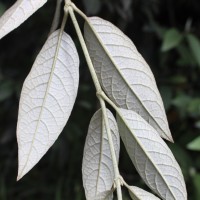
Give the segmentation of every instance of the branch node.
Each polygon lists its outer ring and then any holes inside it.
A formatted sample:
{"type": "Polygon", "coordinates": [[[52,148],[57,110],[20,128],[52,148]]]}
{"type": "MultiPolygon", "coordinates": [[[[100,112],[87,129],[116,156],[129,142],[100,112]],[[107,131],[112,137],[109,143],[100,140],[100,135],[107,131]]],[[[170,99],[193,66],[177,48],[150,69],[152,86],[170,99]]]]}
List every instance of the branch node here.
{"type": "Polygon", "coordinates": [[[74,5],[74,3],[70,0],[65,0],[65,4],[64,9],[65,12],[68,12],[69,7],[73,7],[74,5]]]}
{"type": "Polygon", "coordinates": [[[96,92],[96,95],[98,99],[102,99],[102,96],[104,92],[101,90],[100,90],[96,92]]]}

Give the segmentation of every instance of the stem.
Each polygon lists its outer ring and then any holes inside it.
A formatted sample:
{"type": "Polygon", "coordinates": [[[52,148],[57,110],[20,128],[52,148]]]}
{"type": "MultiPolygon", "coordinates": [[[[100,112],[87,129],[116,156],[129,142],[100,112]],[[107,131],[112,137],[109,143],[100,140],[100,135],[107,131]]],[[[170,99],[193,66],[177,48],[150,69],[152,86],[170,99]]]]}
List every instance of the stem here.
{"type": "Polygon", "coordinates": [[[108,118],[107,113],[105,102],[102,98],[101,96],[98,96],[102,110],[103,118],[105,123],[106,131],[108,136],[108,140],[110,148],[111,154],[114,170],[115,178],[115,182],[117,190],[117,194],[118,200],[122,200],[121,183],[120,175],[118,167],[118,164],[115,153],[114,146],[112,138],[111,131],[109,126],[109,122],[108,118]]]}
{"type": "Polygon", "coordinates": [[[49,35],[54,32],[57,28],[59,23],[60,15],[61,6],[62,0],[57,0],[55,13],[54,16],[50,31],[49,35]]]}
{"type": "Polygon", "coordinates": [[[65,10],[63,20],[61,26],[59,37],[58,45],[57,49],[58,49],[60,44],[63,32],[67,21],[68,15],[68,10],[65,10]]]}
{"type": "MultiPolygon", "coordinates": [[[[57,58],[59,51],[60,46],[62,37],[64,30],[67,20],[68,16],[68,10],[65,10],[63,19],[60,30],[59,34],[57,48],[56,46],[55,58],[57,58]]],[[[53,64],[53,66],[55,66],[57,59],[54,59],[53,64]]]]}
{"type": "Polygon", "coordinates": [[[124,186],[128,189],[130,188],[130,187],[121,176],[121,180],[124,186]]]}
{"type": "Polygon", "coordinates": [[[89,22],[88,18],[80,9],[76,7],[76,5],[72,3],[72,6],[74,10],[75,11],[81,16],[85,19],[85,21],[89,22]]]}
{"type": "Polygon", "coordinates": [[[73,11],[72,7],[69,7],[69,13],[71,17],[73,23],[77,33],[81,46],[83,50],[84,56],[85,54],[86,61],[88,65],[93,81],[97,92],[101,92],[102,90],[96,74],[95,70],[94,70],[92,62],[86,45],[81,31],[76,18],[73,11]]]}
{"type": "Polygon", "coordinates": [[[73,23],[79,39],[83,52],[85,56],[86,60],[87,63],[97,92],[97,96],[100,102],[100,103],[102,110],[103,117],[105,124],[106,129],[108,137],[109,144],[111,153],[112,160],[114,168],[115,180],[115,184],[116,184],[118,200],[122,200],[121,183],[120,179],[120,175],[118,167],[118,163],[116,158],[115,151],[114,147],[111,133],[110,129],[109,124],[107,113],[105,102],[101,95],[103,92],[100,84],[95,71],[85,42],[81,31],[75,15],[73,10],[74,4],[71,5],[73,6],[69,6],[69,13],[73,23]]]}

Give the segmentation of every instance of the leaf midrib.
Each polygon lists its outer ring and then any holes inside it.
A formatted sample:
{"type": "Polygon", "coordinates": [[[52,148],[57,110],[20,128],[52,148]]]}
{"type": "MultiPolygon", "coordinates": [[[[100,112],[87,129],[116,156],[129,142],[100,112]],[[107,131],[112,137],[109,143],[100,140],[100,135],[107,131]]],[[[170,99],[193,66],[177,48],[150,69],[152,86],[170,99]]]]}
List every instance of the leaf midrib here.
{"type": "Polygon", "coordinates": [[[101,137],[100,135],[101,139],[100,137],[101,141],[100,146],[100,150],[99,165],[97,178],[96,185],[97,183],[96,188],[95,196],[99,195],[98,194],[98,185],[100,177],[101,169],[102,163],[101,165],[102,161],[103,155],[102,149],[103,151],[103,145],[104,135],[104,131],[103,133],[104,129],[104,123],[103,116],[101,112],[101,110],[99,110],[99,111],[101,115],[101,137]]]}

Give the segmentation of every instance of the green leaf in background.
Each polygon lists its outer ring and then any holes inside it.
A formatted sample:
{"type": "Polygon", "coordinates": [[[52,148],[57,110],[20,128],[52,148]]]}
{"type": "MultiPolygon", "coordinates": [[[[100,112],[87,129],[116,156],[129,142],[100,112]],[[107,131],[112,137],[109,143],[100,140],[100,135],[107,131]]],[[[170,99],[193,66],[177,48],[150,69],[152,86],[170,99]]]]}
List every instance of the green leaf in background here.
{"type": "Polygon", "coordinates": [[[170,87],[166,86],[163,86],[160,88],[160,92],[163,99],[165,109],[168,110],[170,108],[172,99],[172,91],[170,87]]]}
{"type": "Polygon", "coordinates": [[[172,100],[172,105],[173,105],[177,108],[179,112],[182,117],[186,115],[187,113],[187,109],[190,102],[192,98],[189,96],[185,94],[181,94],[177,95],[177,97],[174,97],[176,98],[172,100]]]}
{"type": "Polygon", "coordinates": [[[0,16],[3,14],[6,8],[4,4],[0,2],[0,16]]]}
{"type": "Polygon", "coordinates": [[[170,78],[170,82],[174,84],[183,84],[187,83],[187,79],[186,76],[180,75],[175,75],[177,76],[173,76],[170,78]]]}
{"type": "Polygon", "coordinates": [[[182,108],[186,107],[189,105],[189,101],[190,102],[192,98],[189,96],[185,94],[179,94],[172,102],[173,105],[181,109],[182,108]]]}
{"type": "Polygon", "coordinates": [[[165,33],[163,43],[161,49],[163,51],[167,51],[172,49],[173,48],[177,47],[179,45],[183,38],[183,36],[177,29],[173,28],[171,29],[170,29],[165,33]]]}
{"type": "Polygon", "coordinates": [[[199,129],[200,129],[200,121],[198,121],[195,123],[195,127],[199,129]]]}
{"type": "Polygon", "coordinates": [[[187,147],[188,149],[196,151],[200,151],[200,136],[198,137],[188,144],[187,147]]]}
{"type": "Polygon", "coordinates": [[[185,94],[180,94],[172,101],[172,105],[173,105],[178,108],[179,111],[182,116],[186,116],[186,115],[196,118],[196,117],[200,117],[200,98],[192,98],[192,97],[185,94]]]}
{"type": "Polygon", "coordinates": [[[7,99],[13,94],[14,90],[14,85],[13,81],[9,80],[5,80],[5,81],[0,82],[0,102],[5,101],[7,99]]]}
{"type": "Polygon", "coordinates": [[[189,47],[184,44],[180,44],[177,48],[178,54],[179,52],[180,57],[177,62],[177,65],[180,66],[187,66],[188,68],[188,64],[190,66],[192,66],[196,65],[196,60],[194,60],[193,55],[193,54],[190,49],[189,47]]]}
{"type": "Polygon", "coordinates": [[[62,198],[62,191],[63,181],[64,180],[60,179],[57,184],[57,187],[55,193],[55,200],[61,200],[62,198]]]}
{"type": "Polygon", "coordinates": [[[200,98],[195,98],[191,100],[188,106],[187,110],[190,116],[195,117],[199,117],[200,115],[200,98]]]}
{"type": "Polygon", "coordinates": [[[98,0],[83,0],[84,5],[86,10],[86,13],[89,15],[93,15],[98,13],[101,9],[102,5],[102,1],[98,0]]]}
{"type": "Polygon", "coordinates": [[[198,173],[196,174],[194,174],[193,177],[193,183],[195,188],[194,192],[195,191],[196,200],[197,199],[199,199],[200,195],[200,174],[198,173]]]}
{"type": "Polygon", "coordinates": [[[192,34],[188,34],[186,37],[190,48],[196,61],[199,66],[200,66],[200,41],[197,37],[192,34]]]}

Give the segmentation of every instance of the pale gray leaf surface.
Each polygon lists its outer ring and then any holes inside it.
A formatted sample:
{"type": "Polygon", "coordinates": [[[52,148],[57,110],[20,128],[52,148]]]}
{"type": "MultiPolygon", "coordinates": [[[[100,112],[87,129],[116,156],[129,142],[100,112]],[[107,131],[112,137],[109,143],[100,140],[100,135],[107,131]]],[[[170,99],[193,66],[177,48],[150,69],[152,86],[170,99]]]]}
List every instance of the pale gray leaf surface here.
{"type": "Polygon", "coordinates": [[[117,117],[119,130],[122,139],[128,153],[130,157],[138,172],[148,186],[157,194],[163,199],[170,200],[178,200],[176,199],[186,200],[187,196],[185,184],[181,170],[171,151],[166,144],[158,134],[153,127],[148,124],[143,118],[133,111],[124,109],[120,109],[117,117]]]}
{"type": "MultiPolygon", "coordinates": [[[[88,133],[86,139],[84,150],[83,162],[82,167],[83,183],[87,200],[91,199],[97,196],[101,193],[104,193],[111,190],[114,180],[114,169],[111,157],[110,149],[107,134],[102,116],[102,112],[101,109],[95,113],[90,122],[88,133]]],[[[120,141],[117,124],[115,119],[111,112],[107,108],[107,113],[113,141],[116,154],[117,160],[119,159],[120,141]]],[[[112,199],[110,196],[108,199],[112,199]]]]}
{"type": "Polygon", "coordinates": [[[152,194],[140,188],[133,186],[131,186],[128,188],[129,192],[130,195],[133,200],[159,200],[159,198],[152,194]]]}
{"type": "Polygon", "coordinates": [[[17,0],[16,3],[3,14],[0,19],[0,39],[16,28],[21,24],[34,13],[48,1],[46,0],[17,0]]]}
{"type": "Polygon", "coordinates": [[[162,137],[168,140],[173,141],[169,128],[162,100],[153,75],[150,68],[138,51],[130,39],[116,27],[109,22],[97,17],[88,18],[92,26],[91,27],[86,23],[84,32],[87,45],[98,77],[101,83],[103,88],[107,94],[119,107],[135,111],[154,127],[162,137]]]}
{"type": "Polygon", "coordinates": [[[98,196],[92,197],[88,197],[87,200],[112,200],[113,198],[113,192],[109,190],[109,191],[102,192],[97,195],[98,196]]]}
{"type": "Polygon", "coordinates": [[[17,136],[19,152],[18,158],[19,160],[18,179],[25,175],[41,158],[53,144],[63,129],[71,113],[77,94],[79,79],[79,57],[75,46],[70,36],[63,32],[57,58],[55,54],[58,42],[59,30],[51,34],[38,56],[32,68],[23,85],[20,99],[17,132],[17,136]]]}

